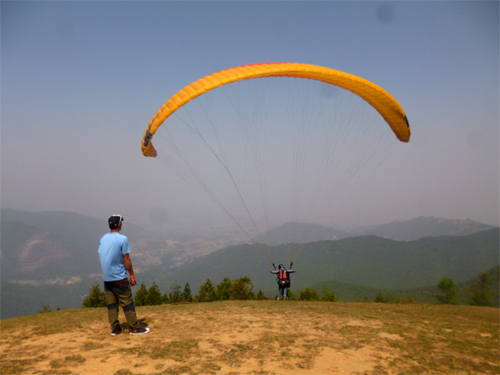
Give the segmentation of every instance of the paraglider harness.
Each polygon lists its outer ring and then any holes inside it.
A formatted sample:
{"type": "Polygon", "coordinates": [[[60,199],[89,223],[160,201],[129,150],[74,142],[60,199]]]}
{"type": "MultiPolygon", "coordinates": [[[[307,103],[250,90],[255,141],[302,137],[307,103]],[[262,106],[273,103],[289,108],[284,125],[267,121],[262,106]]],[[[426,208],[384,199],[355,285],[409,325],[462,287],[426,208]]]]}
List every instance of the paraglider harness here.
{"type": "Polygon", "coordinates": [[[282,287],[290,287],[290,278],[289,273],[285,270],[287,269],[281,269],[279,270],[278,279],[278,284],[282,287]]]}
{"type": "MultiPolygon", "coordinates": [[[[277,276],[278,284],[279,286],[285,288],[289,288],[291,284],[289,274],[285,268],[284,267],[279,269],[278,278],[277,276]]],[[[290,268],[293,264],[293,261],[290,266],[290,268]]]]}

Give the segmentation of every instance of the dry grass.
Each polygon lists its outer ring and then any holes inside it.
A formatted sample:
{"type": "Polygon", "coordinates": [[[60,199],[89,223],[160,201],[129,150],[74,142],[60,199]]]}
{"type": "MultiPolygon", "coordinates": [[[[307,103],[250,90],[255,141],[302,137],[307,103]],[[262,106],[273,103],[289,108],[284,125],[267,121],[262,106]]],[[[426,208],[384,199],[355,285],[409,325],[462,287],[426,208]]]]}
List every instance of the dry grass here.
{"type": "Polygon", "coordinates": [[[228,301],[212,303],[155,306],[138,308],[138,316],[145,319],[152,331],[145,336],[131,336],[127,332],[112,338],[107,322],[106,309],[68,310],[28,317],[3,320],[1,324],[1,374],[108,374],[112,375],[153,374],[410,374],[499,374],[499,309],[483,307],[407,304],[350,303],[261,301],[228,301]]]}

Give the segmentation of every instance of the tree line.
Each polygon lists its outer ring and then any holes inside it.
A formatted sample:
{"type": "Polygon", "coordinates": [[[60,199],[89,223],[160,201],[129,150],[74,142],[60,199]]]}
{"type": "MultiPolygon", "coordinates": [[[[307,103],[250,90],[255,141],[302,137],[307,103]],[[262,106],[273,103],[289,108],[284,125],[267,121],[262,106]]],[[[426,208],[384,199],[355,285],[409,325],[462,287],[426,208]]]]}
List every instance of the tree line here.
{"type": "MultiPolygon", "coordinates": [[[[472,293],[468,301],[468,305],[481,306],[494,306],[494,302],[489,288],[493,282],[490,274],[486,272],[478,275],[476,279],[469,290],[472,293]]],[[[452,304],[457,305],[459,304],[458,299],[457,286],[451,278],[444,277],[439,281],[437,285],[440,290],[441,294],[435,296],[439,303],[446,304],[452,304]]]]}
{"type": "MultiPolygon", "coordinates": [[[[459,289],[468,291],[470,295],[466,301],[466,304],[474,306],[483,306],[498,307],[498,301],[494,301],[499,297],[493,297],[491,285],[498,282],[498,266],[495,271],[496,275],[495,280],[490,273],[486,272],[479,274],[468,287],[464,288],[455,283],[453,279],[446,277],[441,278],[437,285],[439,292],[433,296],[436,303],[442,304],[460,305],[459,296],[459,289]]],[[[385,295],[380,291],[374,299],[375,302],[386,303],[412,303],[416,302],[413,296],[403,300],[401,300],[389,295],[385,295]]]]}
{"type": "MultiPolygon", "coordinates": [[[[260,289],[256,294],[253,290],[254,286],[250,278],[246,277],[231,280],[227,276],[216,286],[209,278],[201,285],[198,294],[193,296],[188,281],[183,288],[175,281],[171,288],[170,293],[162,293],[155,281],[149,288],[143,283],[134,295],[134,302],[135,306],[142,306],[157,305],[171,303],[194,302],[208,302],[230,300],[268,300],[273,298],[266,297],[260,289]]],[[[294,300],[307,300],[328,301],[335,302],[337,299],[334,292],[325,287],[323,297],[320,297],[314,289],[307,288],[296,293],[289,291],[289,299],[294,300]]],[[[105,294],[96,282],[90,289],[83,301],[82,308],[93,307],[103,307],[107,306],[105,298],[105,294]]]]}
{"type": "MultiPolygon", "coordinates": [[[[267,298],[261,290],[257,293],[253,292],[254,285],[249,277],[243,277],[232,280],[226,277],[216,286],[209,278],[202,284],[197,294],[193,296],[188,282],[182,287],[175,280],[169,293],[162,293],[155,281],[148,289],[145,284],[141,284],[134,297],[134,306],[144,306],[188,302],[206,302],[230,300],[265,300],[277,298],[267,298]]],[[[468,291],[472,293],[467,304],[479,306],[495,306],[489,287],[493,282],[489,273],[486,272],[478,275],[468,291]]],[[[327,301],[334,302],[338,301],[334,292],[325,287],[321,297],[315,289],[307,288],[294,292],[289,289],[288,300],[311,301],[327,301]]],[[[434,295],[436,302],[442,304],[459,304],[458,298],[457,285],[451,278],[444,277],[438,282],[439,294],[434,295]]],[[[99,284],[93,284],[83,301],[82,308],[91,307],[103,307],[107,306],[104,292],[100,289],[99,284]]],[[[374,302],[385,303],[411,303],[416,302],[412,296],[404,300],[395,299],[380,293],[375,297],[374,302]]]]}

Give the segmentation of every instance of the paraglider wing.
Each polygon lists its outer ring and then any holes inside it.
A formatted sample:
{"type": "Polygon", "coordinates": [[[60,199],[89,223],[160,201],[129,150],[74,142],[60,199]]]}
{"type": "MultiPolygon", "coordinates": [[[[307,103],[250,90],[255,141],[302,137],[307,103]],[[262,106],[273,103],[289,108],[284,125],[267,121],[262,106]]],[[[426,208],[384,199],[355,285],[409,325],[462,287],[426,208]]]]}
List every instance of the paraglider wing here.
{"type": "Polygon", "coordinates": [[[316,80],[331,84],[350,91],[362,98],[378,111],[392,129],[398,139],[403,142],[408,142],[411,134],[409,124],[403,110],[397,101],[385,90],[371,82],[359,77],[332,69],[314,65],[295,63],[265,63],[241,66],[214,73],[198,80],[182,89],[169,99],[157,112],[148,125],[143,137],[141,148],[144,156],[156,157],[157,153],[152,144],[151,140],[157,130],[168,117],[183,105],[206,92],[229,83],[256,78],[273,77],[292,77],[316,80]]]}

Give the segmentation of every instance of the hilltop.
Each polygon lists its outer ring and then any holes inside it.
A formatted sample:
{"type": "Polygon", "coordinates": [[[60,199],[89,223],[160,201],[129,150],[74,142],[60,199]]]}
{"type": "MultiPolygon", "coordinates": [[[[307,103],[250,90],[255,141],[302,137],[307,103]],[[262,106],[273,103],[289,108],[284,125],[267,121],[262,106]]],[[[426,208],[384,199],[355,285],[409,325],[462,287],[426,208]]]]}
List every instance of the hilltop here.
{"type": "Polygon", "coordinates": [[[453,374],[499,374],[499,309],[484,307],[408,304],[393,305],[374,303],[251,301],[228,301],[222,302],[154,306],[138,308],[138,315],[152,330],[146,336],[132,336],[125,332],[115,337],[111,337],[107,319],[106,308],[69,310],[1,321],[0,362],[3,374],[39,374],[124,375],[147,374],[154,375],[199,373],[233,375],[253,373],[266,374],[344,374],[349,373],[372,374],[430,373],[453,374]]]}

